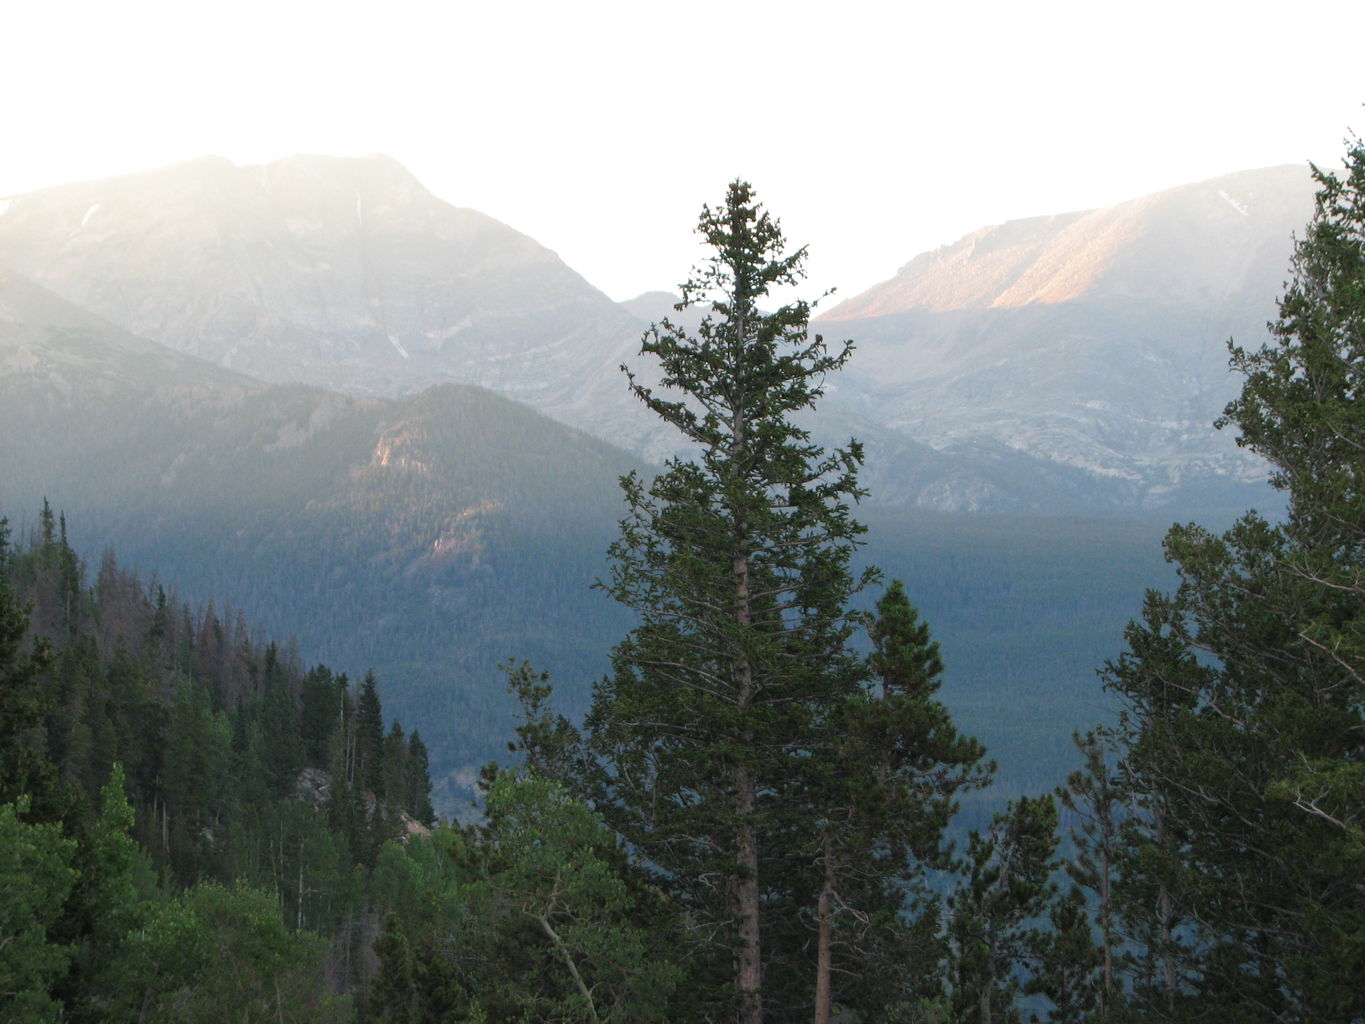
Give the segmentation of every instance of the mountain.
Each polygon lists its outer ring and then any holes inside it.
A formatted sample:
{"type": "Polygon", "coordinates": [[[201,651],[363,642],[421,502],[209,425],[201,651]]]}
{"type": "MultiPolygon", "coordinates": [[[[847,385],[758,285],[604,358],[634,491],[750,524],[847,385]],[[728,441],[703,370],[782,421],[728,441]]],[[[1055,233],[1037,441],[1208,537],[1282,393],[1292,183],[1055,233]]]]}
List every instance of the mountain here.
{"type": "MultiPolygon", "coordinates": [[[[1285,276],[1292,234],[1311,214],[1311,181],[1301,168],[1283,167],[1234,174],[1101,209],[1027,219],[987,228],[909,262],[895,277],[829,310],[814,325],[831,339],[854,338],[858,352],[810,424],[827,444],[858,436],[868,452],[867,481],[880,500],[929,509],[1011,513],[1214,514],[1267,501],[1262,468],[1209,426],[1238,386],[1226,370],[1225,340],[1259,341],[1285,276]]],[[[618,370],[626,362],[647,386],[657,383],[657,369],[638,354],[641,331],[662,316],[694,329],[699,310],[674,311],[675,297],[659,291],[616,305],[536,242],[493,219],[439,200],[389,157],[347,159],[297,156],[256,167],[207,158],[135,175],[42,190],[0,201],[0,263],[121,329],[264,381],[301,383],[355,395],[398,398],[448,381],[485,386],[654,461],[673,453],[674,441],[629,393],[618,370]]]]}
{"type": "Polygon", "coordinates": [[[401,400],[346,396],[300,385],[266,385],[126,333],[13,274],[0,274],[0,432],[12,440],[0,458],[0,510],[21,531],[45,498],[71,518],[76,546],[92,558],[108,546],[144,575],[174,582],[183,594],[244,609],[273,632],[295,635],[305,656],[356,674],[375,668],[390,712],[422,728],[447,810],[479,764],[501,752],[513,719],[497,666],[509,657],[530,658],[561,675],[585,681],[602,672],[610,643],[628,628],[625,614],[591,589],[619,516],[619,475],[644,466],[623,452],[481,388],[447,384],[401,400]]]}
{"type": "Polygon", "coordinates": [[[1238,173],[1167,190],[1102,209],[1023,219],[980,229],[954,243],[915,257],[891,279],[837,305],[821,319],[839,321],[915,311],[942,312],[1120,298],[1161,298],[1166,301],[1220,307],[1250,300],[1265,304],[1261,291],[1268,280],[1276,286],[1285,274],[1292,235],[1311,215],[1313,188],[1307,169],[1294,164],[1238,173]]]}
{"type": "Polygon", "coordinates": [[[623,302],[621,306],[643,324],[652,325],[665,320],[689,332],[695,332],[710,310],[699,304],[689,306],[681,310],[676,307],[682,300],[680,295],[664,291],[650,291],[623,302]]]}
{"type": "MultiPolygon", "coordinates": [[[[46,496],[72,523],[72,542],[90,560],[112,546],[120,561],[200,602],[212,597],[223,620],[240,610],[275,635],[295,635],[302,656],[356,676],[374,667],[387,711],[420,730],[429,745],[438,806],[446,814],[465,808],[477,766],[503,753],[515,721],[497,666],[509,658],[527,658],[553,673],[558,702],[571,714],[585,709],[591,682],[605,672],[609,649],[630,628],[629,616],[590,584],[606,570],[605,552],[623,511],[617,476],[645,466],[623,452],[480,388],[446,385],[401,400],[343,395],[304,386],[264,384],[132,335],[11,273],[0,275],[0,432],[13,440],[0,455],[0,510],[23,535],[46,496]]],[[[1111,521],[944,517],[912,510],[861,510],[872,526],[866,559],[905,581],[940,639],[950,666],[944,695],[961,723],[991,745],[1011,790],[1055,785],[1070,768],[1068,733],[1104,712],[1092,669],[1114,650],[1136,594],[1164,579],[1155,526],[1111,521]]]]}
{"type": "Polygon", "coordinates": [[[0,266],[0,387],[39,386],[66,393],[90,387],[112,388],[147,386],[166,394],[201,396],[213,392],[241,392],[258,389],[260,382],[177,353],[123,330],[84,309],[66,301],[24,277],[0,266]]]}
{"type": "Polygon", "coordinates": [[[619,303],[622,307],[642,322],[651,323],[667,318],[671,318],[677,313],[676,306],[681,300],[680,296],[666,291],[650,291],[619,303]]]}
{"type": "MultiPolygon", "coordinates": [[[[386,707],[428,738],[441,808],[455,810],[478,763],[499,753],[513,721],[496,665],[517,656],[552,670],[568,709],[581,709],[628,617],[591,587],[622,510],[616,478],[669,444],[623,387],[616,363],[635,362],[642,320],[671,314],[672,297],[652,293],[620,309],[528,239],[484,217],[440,203],[391,162],[298,158],[254,169],[206,160],[145,175],[30,193],[0,206],[0,428],[13,441],[0,458],[0,509],[21,529],[45,496],[69,513],[87,557],[112,544],[122,559],[196,597],[230,602],[342,672],[378,671],[386,707]],[[480,387],[447,383],[465,373],[631,447],[636,457],[480,387]],[[444,334],[437,326],[459,314],[470,325],[444,334]]],[[[808,424],[825,440],[864,439],[873,498],[902,510],[862,509],[873,525],[867,559],[901,577],[933,625],[950,665],[944,700],[1002,758],[1008,786],[1055,784],[1069,768],[1067,735],[1104,712],[1092,669],[1113,652],[1142,589],[1164,583],[1156,526],[1077,514],[1220,514],[1265,500],[1261,471],[1207,426],[1238,385],[1225,369],[1224,339],[1258,340],[1285,271],[1290,234],[1310,213],[1307,176],[1281,168],[1178,189],[1104,211],[1002,225],[914,261],[894,280],[832,310],[814,326],[833,341],[852,336],[859,348],[808,424]],[[939,516],[964,509],[1034,515],[939,516]]]]}
{"type": "Polygon", "coordinates": [[[815,323],[828,335],[856,339],[857,353],[829,403],[868,437],[873,491],[915,505],[939,508],[1028,512],[1148,510],[1223,511],[1266,500],[1263,467],[1210,427],[1239,386],[1227,370],[1227,338],[1254,345],[1262,340],[1288,269],[1293,235],[1311,216],[1313,187],[1305,168],[1276,166],[1176,188],[1104,209],[1021,220],[983,229],[907,263],[895,277],[835,306],[815,323]],[[907,442],[928,446],[945,458],[938,468],[927,463],[920,448],[908,458],[896,450],[907,442]]]}
{"type": "Polygon", "coordinates": [[[204,158],[144,173],[47,189],[0,201],[0,263],[127,331],[265,381],[302,383],[348,393],[395,397],[449,381],[484,386],[605,436],[632,436],[636,405],[620,383],[618,364],[636,351],[642,325],[534,240],[476,211],[455,207],[435,197],[393,159],[377,156],[358,159],[296,156],[261,166],[236,166],[222,158],[204,158]]]}

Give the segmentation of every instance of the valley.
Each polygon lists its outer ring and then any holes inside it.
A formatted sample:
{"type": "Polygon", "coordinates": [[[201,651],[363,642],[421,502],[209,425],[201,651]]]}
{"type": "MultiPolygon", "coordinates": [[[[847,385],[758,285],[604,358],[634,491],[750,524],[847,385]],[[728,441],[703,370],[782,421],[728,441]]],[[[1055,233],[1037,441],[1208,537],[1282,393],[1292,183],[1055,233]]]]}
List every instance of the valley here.
{"type": "MultiPolygon", "coordinates": [[[[21,527],[46,497],[72,519],[74,544],[92,564],[108,546],[146,578],[173,581],[186,596],[241,607],[312,657],[357,675],[372,667],[395,714],[424,723],[440,809],[452,814],[467,806],[478,766],[503,751],[513,711],[497,666],[521,658],[550,671],[565,708],[579,714],[630,618],[593,587],[622,509],[617,477],[632,470],[648,475],[673,445],[627,392],[618,364],[657,376],[636,354],[647,322],[674,313],[667,292],[616,305],[532,240],[480,214],[440,202],[392,160],[299,158],[251,169],[214,159],[11,198],[0,224],[0,421],[9,445],[0,478],[0,510],[21,527]]],[[[824,444],[856,436],[867,445],[866,560],[905,582],[945,648],[945,701],[1002,763],[1002,791],[1051,786],[1071,765],[1070,733],[1111,713],[1094,671],[1115,652],[1144,589],[1169,582],[1158,540],[1170,521],[1274,506],[1259,465],[1208,426],[1238,385],[1226,371],[1225,338],[1256,337],[1270,311],[1293,227],[1305,218],[1310,187],[1302,170],[1277,168],[1200,183],[1113,208],[991,227],[908,263],[896,277],[828,309],[813,327],[858,347],[809,425],[824,444]]]]}

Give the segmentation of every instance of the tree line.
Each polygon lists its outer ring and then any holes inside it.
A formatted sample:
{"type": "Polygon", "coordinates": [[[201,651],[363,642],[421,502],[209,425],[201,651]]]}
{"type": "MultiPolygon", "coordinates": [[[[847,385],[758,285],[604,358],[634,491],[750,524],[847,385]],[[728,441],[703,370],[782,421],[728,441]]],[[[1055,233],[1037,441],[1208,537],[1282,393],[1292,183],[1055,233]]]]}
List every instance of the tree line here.
{"type": "Polygon", "coordinates": [[[146,585],[105,555],[93,585],[67,540],[65,519],[45,505],[32,538],[17,548],[0,520],[0,850],[0,1015],[7,1020],[221,1020],[225,1006],[241,1005],[241,1019],[329,1020],[349,1018],[352,991],[366,982],[368,949],[378,923],[370,877],[383,845],[434,826],[425,747],[418,733],[385,721],[373,675],[355,685],[321,665],[305,671],[293,653],[252,633],[241,614],[194,611],[159,584],[146,585]]]}

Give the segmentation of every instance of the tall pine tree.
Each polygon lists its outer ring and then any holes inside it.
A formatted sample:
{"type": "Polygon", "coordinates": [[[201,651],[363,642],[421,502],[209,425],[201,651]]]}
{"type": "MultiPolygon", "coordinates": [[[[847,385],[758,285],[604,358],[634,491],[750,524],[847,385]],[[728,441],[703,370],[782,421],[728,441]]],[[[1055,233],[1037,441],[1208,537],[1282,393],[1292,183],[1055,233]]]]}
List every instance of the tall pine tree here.
{"type": "Polygon", "coordinates": [[[633,474],[623,481],[628,510],[611,553],[615,563],[607,590],[640,616],[640,624],[614,651],[612,675],[597,689],[588,722],[588,746],[602,767],[596,801],[610,822],[645,856],[688,907],[709,991],[733,993],[735,1019],[751,1024],[764,1020],[765,906],[775,888],[765,836],[790,836],[812,817],[794,795],[819,719],[858,687],[863,669],[845,645],[854,627],[846,603],[858,585],[848,565],[862,527],[850,516],[861,452],[857,444],[826,452],[792,419],[819,399],[824,378],[844,365],[852,346],[828,348],[821,337],[808,335],[809,303],[799,300],[765,313],[770,292],[798,281],[806,250],[787,253],[780,227],[759,205],[749,184],[736,180],[719,209],[704,208],[697,228],[712,252],[709,260],[683,289],[683,307],[700,303],[710,311],[693,336],[666,320],[645,335],[643,350],[663,366],[661,391],[630,377],[634,394],[696,453],[692,459],[674,458],[648,486],[633,474]]]}

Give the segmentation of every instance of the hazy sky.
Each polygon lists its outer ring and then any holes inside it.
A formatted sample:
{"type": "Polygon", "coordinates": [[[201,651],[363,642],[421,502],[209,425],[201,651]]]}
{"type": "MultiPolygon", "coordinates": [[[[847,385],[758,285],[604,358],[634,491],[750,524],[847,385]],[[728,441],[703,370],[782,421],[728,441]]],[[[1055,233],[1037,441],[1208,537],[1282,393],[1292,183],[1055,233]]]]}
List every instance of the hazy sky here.
{"type": "Polygon", "coordinates": [[[1365,134],[1365,73],[1357,45],[1365,33],[1365,2],[1341,0],[1258,6],[1247,2],[916,2],[554,2],[236,0],[212,4],[190,0],[15,0],[0,9],[0,78],[5,114],[0,132],[0,195],[145,168],[209,153],[252,164],[294,153],[391,154],[443,199],[489,213],[539,240],[615,299],[678,284],[696,255],[691,232],[701,203],[720,200],[728,179],[747,176],[796,242],[811,244],[811,289],[835,286],[847,297],[890,275],[911,257],[988,223],[1109,203],[1226,172],[1277,163],[1339,160],[1348,127],[1365,134]]]}

